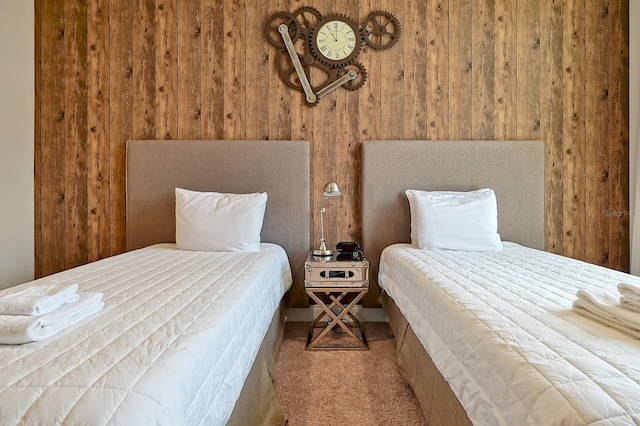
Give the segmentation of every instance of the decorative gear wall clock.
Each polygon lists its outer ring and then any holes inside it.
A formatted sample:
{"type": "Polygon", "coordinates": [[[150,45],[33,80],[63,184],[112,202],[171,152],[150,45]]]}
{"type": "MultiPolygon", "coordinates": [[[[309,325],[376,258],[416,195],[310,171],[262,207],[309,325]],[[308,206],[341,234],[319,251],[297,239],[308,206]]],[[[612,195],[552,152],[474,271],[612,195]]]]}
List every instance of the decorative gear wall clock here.
{"type": "Polygon", "coordinates": [[[386,11],[375,11],[366,16],[361,25],[346,16],[334,13],[323,15],[315,8],[304,6],[290,13],[284,11],[273,13],[264,25],[265,36],[269,43],[278,48],[275,59],[279,76],[287,86],[303,93],[306,105],[315,106],[321,98],[337,89],[356,90],[364,84],[367,78],[366,69],[356,59],[363,48],[367,46],[375,50],[386,50],[398,42],[401,32],[400,23],[396,17],[386,11]],[[314,82],[310,81],[313,74],[314,82]]]}

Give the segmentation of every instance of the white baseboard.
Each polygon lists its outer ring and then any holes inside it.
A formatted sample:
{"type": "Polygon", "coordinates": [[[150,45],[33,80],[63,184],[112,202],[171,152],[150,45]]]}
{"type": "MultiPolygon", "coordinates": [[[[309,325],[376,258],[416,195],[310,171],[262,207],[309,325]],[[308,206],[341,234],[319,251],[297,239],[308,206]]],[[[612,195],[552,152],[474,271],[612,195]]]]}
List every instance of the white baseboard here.
{"type": "MultiPolygon", "coordinates": [[[[287,322],[311,322],[323,311],[318,305],[314,305],[307,308],[286,308],[285,313],[287,322]]],[[[352,311],[359,320],[363,322],[387,322],[387,317],[383,308],[365,308],[359,305],[354,307],[352,311]]]]}

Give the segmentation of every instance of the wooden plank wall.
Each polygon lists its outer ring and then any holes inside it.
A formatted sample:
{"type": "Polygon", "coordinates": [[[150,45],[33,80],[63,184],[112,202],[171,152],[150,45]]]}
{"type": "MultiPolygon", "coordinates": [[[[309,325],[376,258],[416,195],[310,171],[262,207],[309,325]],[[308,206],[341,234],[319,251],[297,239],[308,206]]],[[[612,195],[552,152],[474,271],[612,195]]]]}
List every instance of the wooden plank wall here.
{"type": "MultiPolygon", "coordinates": [[[[124,143],[129,138],[236,139],[304,139],[312,141],[314,211],[319,209],[321,187],[329,180],[338,180],[346,195],[330,208],[326,225],[329,242],[360,239],[359,178],[361,140],[373,139],[544,139],[547,152],[546,174],[547,250],[622,270],[629,270],[628,151],[628,0],[401,0],[309,0],[302,3],[297,0],[90,0],[36,0],[36,139],[35,143],[36,275],[42,276],[124,251],[124,143]],[[303,105],[302,95],[286,87],[277,76],[274,63],[275,49],[263,38],[263,24],[273,11],[292,11],[302,6],[313,6],[323,13],[342,12],[360,23],[371,10],[388,10],[402,21],[402,37],[397,45],[386,51],[363,50],[358,59],[368,71],[367,83],[358,91],[337,90],[312,108],[303,105]]],[[[318,239],[319,227],[316,220],[314,241],[318,239]]]]}

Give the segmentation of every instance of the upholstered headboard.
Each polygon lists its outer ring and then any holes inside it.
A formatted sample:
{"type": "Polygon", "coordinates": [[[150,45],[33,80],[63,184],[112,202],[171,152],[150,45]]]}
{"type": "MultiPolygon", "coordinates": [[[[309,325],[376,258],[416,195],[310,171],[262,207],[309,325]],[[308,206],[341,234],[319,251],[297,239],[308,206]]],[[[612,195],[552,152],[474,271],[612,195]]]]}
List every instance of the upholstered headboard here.
{"type": "Polygon", "coordinates": [[[362,303],[366,306],[376,306],[379,293],[377,278],[379,258],[383,249],[390,244],[410,241],[410,210],[404,191],[408,189],[433,190],[469,190],[487,187],[494,189],[498,204],[498,226],[501,239],[544,250],[545,224],[544,142],[540,141],[388,141],[364,141],[362,147],[362,237],[363,249],[370,263],[370,277],[371,289],[362,303]]]}
{"type": "Polygon", "coordinates": [[[267,192],[268,199],[260,241],[277,243],[287,250],[295,283],[285,299],[288,306],[308,306],[308,299],[304,291],[304,262],[310,248],[311,216],[310,189],[310,149],[308,141],[193,140],[185,141],[157,140],[132,140],[127,142],[126,167],[126,248],[130,250],[157,243],[175,241],[175,200],[174,189],[178,187],[199,191],[208,191],[233,193],[267,192]]]}

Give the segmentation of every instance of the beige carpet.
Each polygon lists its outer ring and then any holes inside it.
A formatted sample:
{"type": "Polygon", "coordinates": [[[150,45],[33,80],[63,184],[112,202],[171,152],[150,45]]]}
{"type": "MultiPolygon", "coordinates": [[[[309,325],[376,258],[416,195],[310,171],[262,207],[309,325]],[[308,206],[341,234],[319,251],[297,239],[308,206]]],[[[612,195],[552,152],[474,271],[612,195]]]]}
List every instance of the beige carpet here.
{"type": "Polygon", "coordinates": [[[389,326],[385,323],[367,323],[365,328],[370,351],[305,351],[308,323],[287,323],[284,338],[276,366],[277,378],[276,394],[287,414],[289,426],[316,425],[426,425],[421,409],[410,387],[396,372],[395,364],[396,344],[389,326]]]}

